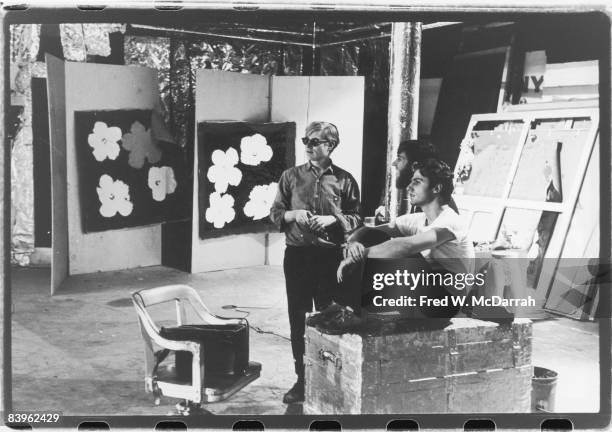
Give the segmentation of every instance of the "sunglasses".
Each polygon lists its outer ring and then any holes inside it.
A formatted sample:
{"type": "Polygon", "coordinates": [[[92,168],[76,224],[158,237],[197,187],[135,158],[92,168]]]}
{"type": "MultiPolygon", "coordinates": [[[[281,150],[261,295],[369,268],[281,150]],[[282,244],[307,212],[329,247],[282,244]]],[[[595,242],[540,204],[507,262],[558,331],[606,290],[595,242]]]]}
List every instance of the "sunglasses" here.
{"type": "Polygon", "coordinates": [[[302,137],[302,142],[305,146],[314,147],[318,146],[324,143],[329,143],[329,141],[327,140],[319,140],[318,138],[314,138],[302,137]]]}

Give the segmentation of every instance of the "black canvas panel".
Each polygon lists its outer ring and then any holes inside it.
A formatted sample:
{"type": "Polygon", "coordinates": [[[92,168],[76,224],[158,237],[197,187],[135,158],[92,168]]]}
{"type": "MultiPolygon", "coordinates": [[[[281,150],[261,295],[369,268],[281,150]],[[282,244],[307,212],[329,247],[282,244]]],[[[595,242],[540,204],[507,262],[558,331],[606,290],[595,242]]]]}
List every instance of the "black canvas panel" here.
{"type": "Polygon", "coordinates": [[[185,219],[189,217],[187,174],[188,167],[183,149],[175,144],[157,140],[150,134],[152,110],[117,110],[113,111],[88,111],[75,113],[75,142],[77,153],[80,204],[84,232],[93,232],[148,225],[185,219]]]}
{"type": "Polygon", "coordinates": [[[254,232],[266,232],[274,229],[269,219],[270,200],[274,198],[277,184],[283,171],[295,164],[295,123],[202,122],[198,124],[199,198],[199,235],[201,239],[234,234],[254,232]]]}

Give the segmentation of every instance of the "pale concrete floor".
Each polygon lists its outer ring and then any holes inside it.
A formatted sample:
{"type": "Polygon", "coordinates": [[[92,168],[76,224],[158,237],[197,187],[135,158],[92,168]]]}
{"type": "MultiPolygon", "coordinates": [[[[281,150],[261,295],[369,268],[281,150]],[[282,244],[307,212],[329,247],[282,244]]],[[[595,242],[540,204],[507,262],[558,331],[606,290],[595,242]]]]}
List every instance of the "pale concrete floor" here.
{"type": "MultiPolygon", "coordinates": [[[[129,298],[130,293],[139,289],[175,283],[185,283],[194,287],[211,310],[219,315],[244,316],[239,312],[222,310],[222,305],[260,306],[268,309],[250,309],[249,321],[253,327],[269,333],[251,331],[250,358],[263,364],[262,376],[226,401],[205,405],[206,409],[215,414],[286,414],[288,407],[281,402],[282,395],[294,382],[282,267],[263,266],[244,269],[223,271],[191,275],[161,266],[71,277],[54,297],[49,296],[49,268],[13,268],[12,273],[12,291],[14,307],[12,334],[13,380],[13,410],[60,411],[65,415],[162,415],[171,413],[177,400],[163,398],[160,406],[154,406],[151,395],[144,393],[143,376],[143,346],[134,311],[129,298]]],[[[559,373],[556,402],[556,412],[598,412],[599,406],[598,325],[594,323],[556,317],[534,323],[533,364],[553,369],[559,373]]]]}

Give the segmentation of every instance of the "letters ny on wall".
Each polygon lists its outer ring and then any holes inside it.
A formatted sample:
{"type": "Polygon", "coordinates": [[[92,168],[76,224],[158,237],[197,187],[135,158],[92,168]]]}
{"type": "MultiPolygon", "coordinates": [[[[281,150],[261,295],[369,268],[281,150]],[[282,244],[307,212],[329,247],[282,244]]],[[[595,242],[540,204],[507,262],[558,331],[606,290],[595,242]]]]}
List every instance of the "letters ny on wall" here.
{"type": "Polygon", "coordinates": [[[269,212],[277,192],[279,178],[284,170],[295,164],[295,123],[202,122],[198,124],[199,204],[199,235],[202,239],[234,234],[269,231],[273,229],[269,219],[269,212]]]}
{"type": "Polygon", "coordinates": [[[150,110],[117,110],[113,111],[89,111],[75,112],[75,139],[83,231],[87,233],[115,229],[140,226],[186,219],[188,215],[187,166],[184,153],[181,147],[173,143],[156,115],[150,110]]]}

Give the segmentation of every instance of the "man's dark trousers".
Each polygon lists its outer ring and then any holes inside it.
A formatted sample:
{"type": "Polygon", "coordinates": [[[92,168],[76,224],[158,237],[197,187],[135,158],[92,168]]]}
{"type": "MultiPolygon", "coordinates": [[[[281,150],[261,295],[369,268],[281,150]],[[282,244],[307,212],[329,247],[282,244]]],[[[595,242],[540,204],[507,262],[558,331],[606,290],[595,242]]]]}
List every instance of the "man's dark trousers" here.
{"type": "Polygon", "coordinates": [[[295,370],[299,381],[304,382],[304,363],[303,359],[305,348],[304,340],[305,328],[305,313],[312,312],[313,302],[317,311],[321,310],[328,306],[332,300],[342,304],[342,300],[336,278],[336,272],[342,257],[342,248],[326,248],[315,246],[286,246],[284,261],[284,271],[285,275],[292,350],[295,363],[295,370]]]}

